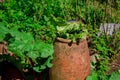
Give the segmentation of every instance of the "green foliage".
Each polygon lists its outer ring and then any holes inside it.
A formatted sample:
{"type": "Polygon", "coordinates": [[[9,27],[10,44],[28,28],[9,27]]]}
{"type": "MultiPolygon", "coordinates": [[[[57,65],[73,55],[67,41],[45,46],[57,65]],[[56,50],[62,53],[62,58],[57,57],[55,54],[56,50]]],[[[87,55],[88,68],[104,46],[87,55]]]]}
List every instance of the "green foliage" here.
{"type": "Polygon", "coordinates": [[[119,80],[120,78],[120,72],[113,72],[111,75],[109,80],[119,80]]]}
{"type": "Polygon", "coordinates": [[[90,75],[85,79],[88,80],[119,80],[120,78],[120,72],[118,71],[112,73],[108,75],[102,75],[104,74],[100,75],[98,73],[94,71],[90,74],[92,75],[90,75]]]}
{"type": "Polygon", "coordinates": [[[119,43],[119,32],[117,32],[111,37],[104,34],[103,35],[99,37],[98,34],[99,30],[98,30],[101,23],[119,23],[120,21],[120,1],[118,0],[25,0],[6,0],[2,3],[0,3],[0,34],[1,33],[0,37],[0,41],[7,41],[8,45],[8,49],[12,51],[17,56],[18,56],[22,64],[29,64],[34,70],[39,72],[47,66],[51,67],[51,64],[49,63],[52,58],[51,53],[54,52],[49,49],[52,49],[52,45],[47,44],[52,43],[56,37],[61,37],[69,39],[72,39],[74,42],[76,39],[80,39],[84,37],[84,35],[88,34],[90,40],[89,45],[89,47],[94,49],[95,54],[98,54],[98,59],[94,65],[96,71],[101,74],[105,73],[108,69],[107,65],[108,65],[110,59],[113,59],[115,54],[119,51],[120,48],[119,43]],[[74,24],[68,25],[64,24],[69,20],[75,20],[80,22],[80,25],[74,24]],[[29,58],[35,63],[35,66],[31,65],[29,58]],[[55,27],[58,26],[57,28],[55,27]]]}
{"type": "Polygon", "coordinates": [[[93,73],[89,76],[88,76],[86,80],[98,80],[97,76],[98,78],[98,76],[95,72],[91,72],[93,73]]]}
{"type": "Polygon", "coordinates": [[[50,0],[49,2],[46,0],[37,0],[33,1],[29,0],[25,1],[21,0],[17,1],[18,0],[7,0],[5,1],[6,2],[0,3],[0,22],[5,22],[5,24],[6,24],[8,28],[19,27],[19,31],[29,32],[33,34],[34,38],[40,39],[48,43],[49,43],[53,42],[53,38],[57,37],[56,36],[55,33],[55,29],[54,24],[51,23],[56,23],[52,20],[51,20],[53,15],[57,17],[60,15],[58,11],[60,11],[59,7],[59,3],[56,3],[59,1],[54,1],[50,0]],[[55,4],[57,5],[52,5],[55,4]]]}
{"type": "Polygon", "coordinates": [[[36,40],[34,39],[32,35],[33,34],[18,31],[18,28],[15,28],[15,27],[11,29],[6,28],[5,26],[1,26],[0,32],[2,32],[0,33],[4,35],[0,38],[0,39],[5,41],[8,42],[8,50],[12,51],[15,56],[18,57],[18,58],[20,61],[21,66],[22,64],[26,65],[30,65],[30,68],[33,68],[36,72],[40,72],[46,68],[46,67],[50,67],[53,65],[50,62],[52,58],[53,51],[53,47],[52,44],[48,44],[43,42],[44,41],[36,40]],[[2,33],[3,32],[5,33],[2,33]]]}
{"type": "Polygon", "coordinates": [[[61,37],[67,39],[69,39],[73,40],[74,43],[76,40],[85,38],[85,37],[87,34],[87,30],[83,28],[86,27],[84,25],[77,22],[69,22],[67,25],[63,26],[57,26],[57,33],[58,35],[56,36],[61,37]]]}
{"type": "Polygon", "coordinates": [[[87,2],[88,6],[86,9],[87,10],[86,15],[86,19],[85,17],[86,22],[88,25],[88,31],[90,40],[89,43],[89,47],[93,49],[94,50],[94,54],[98,55],[96,59],[96,63],[92,62],[93,67],[94,65],[94,70],[98,72],[100,74],[98,75],[105,74],[109,69],[108,65],[110,60],[114,60],[115,55],[118,53],[120,45],[116,43],[119,43],[119,39],[120,39],[118,36],[119,35],[119,31],[115,31],[113,35],[114,36],[110,36],[103,32],[104,33],[100,36],[98,36],[99,32],[100,32],[99,29],[101,23],[115,23],[119,22],[118,19],[118,17],[114,17],[116,16],[114,15],[119,13],[119,11],[117,12],[113,11],[116,9],[110,6],[115,4],[110,1],[105,2],[101,3],[101,0],[100,1],[96,1],[88,3],[87,2]],[[110,12],[107,11],[112,11],[110,12]]]}
{"type": "Polygon", "coordinates": [[[109,67],[108,66],[110,59],[111,61],[114,60],[115,55],[117,54],[120,49],[120,45],[116,44],[119,43],[119,39],[118,35],[120,35],[119,32],[120,31],[116,31],[115,30],[114,35],[111,36],[107,35],[105,34],[107,33],[103,33],[101,36],[94,36],[92,35],[93,38],[92,39],[93,42],[89,43],[91,48],[93,48],[95,52],[95,54],[97,54],[98,55],[97,60],[98,61],[94,63],[94,67],[96,68],[93,68],[97,71],[99,71],[97,72],[101,74],[105,74],[105,72],[109,70],[109,67]],[[92,46],[93,45],[95,46],[92,46]]]}

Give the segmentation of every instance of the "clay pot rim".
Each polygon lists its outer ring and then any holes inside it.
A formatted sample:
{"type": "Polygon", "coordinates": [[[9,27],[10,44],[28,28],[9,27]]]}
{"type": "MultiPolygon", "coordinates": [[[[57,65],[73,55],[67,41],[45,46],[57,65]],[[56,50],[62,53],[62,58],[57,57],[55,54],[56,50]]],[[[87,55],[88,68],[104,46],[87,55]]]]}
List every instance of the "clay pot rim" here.
{"type": "MultiPolygon", "coordinates": [[[[68,39],[60,38],[62,37],[58,37],[57,36],[56,41],[64,43],[71,43],[71,42],[74,44],[76,44],[76,42],[73,42],[71,41],[73,40],[68,39]]],[[[84,39],[80,40],[79,43],[87,39],[86,38],[85,36],[84,39]]]]}

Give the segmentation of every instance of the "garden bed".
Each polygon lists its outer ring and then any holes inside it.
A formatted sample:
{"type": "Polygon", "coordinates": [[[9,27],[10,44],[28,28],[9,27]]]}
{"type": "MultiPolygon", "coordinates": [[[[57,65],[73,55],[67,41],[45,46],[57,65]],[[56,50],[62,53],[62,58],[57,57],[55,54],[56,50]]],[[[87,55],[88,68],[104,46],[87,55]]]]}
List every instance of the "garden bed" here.
{"type": "Polygon", "coordinates": [[[113,72],[118,71],[120,68],[120,52],[115,55],[115,59],[111,62],[109,63],[109,67],[110,69],[107,73],[109,74],[113,72]]]}

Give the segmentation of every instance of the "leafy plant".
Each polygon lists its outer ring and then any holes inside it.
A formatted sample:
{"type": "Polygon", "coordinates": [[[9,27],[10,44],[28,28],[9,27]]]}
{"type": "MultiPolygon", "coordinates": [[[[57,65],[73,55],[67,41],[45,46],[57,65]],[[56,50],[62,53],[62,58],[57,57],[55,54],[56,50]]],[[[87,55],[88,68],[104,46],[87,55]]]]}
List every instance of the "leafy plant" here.
{"type": "Polygon", "coordinates": [[[87,80],[119,80],[120,78],[120,74],[119,69],[118,71],[112,72],[112,73],[108,75],[104,75],[104,74],[99,75],[97,72],[93,71],[92,72],[86,79],[87,80]]]}
{"type": "Polygon", "coordinates": [[[93,73],[89,76],[88,76],[86,80],[98,80],[98,76],[95,72],[91,72],[93,73]]]}
{"type": "Polygon", "coordinates": [[[115,56],[118,52],[120,48],[119,49],[120,45],[116,44],[119,43],[119,39],[118,34],[119,36],[119,30],[117,31],[115,31],[112,36],[107,35],[106,33],[102,33],[102,35],[98,36],[98,33],[96,37],[95,35],[93,39],[92,37],[93,41],[92,39],[93,42],[88,44],[91,46],[90,47],[92,47],[94,49],[94,53],[100,57],[96,57],[97,61],[98,62],[94,63],[95,70],[99,72],[97,73],[103,74],[107,73],[105,72],[109,70],[108,64],[111,64],[108,62],[114,60],[115,56]],[[93,45],[94,43],[94,46],[92,46],[90,45],[93,45]]]}
{"type": "Polygon", "coordinates": [[[20,64],[26,65],[25,66],[24,65],[24,69],[27,64],[28,65],[30,66],[27,68],[31,68],[37,72],[41,72],[43,70],[47,67],[51,67],[53,65],[50,62],[52,58],[53,48],[52,44],[48,44],[43,42],[44,41],[37,40],[36,41],[30,33],[27,33],[18,31],[18,27],[16,28],[9,29],[4,26],[1,26],[0,33],[3,34],[0,39],[3,41],[4,41],[8,42],[8,46],[7,44],[8,50],[9,50],[20,60],[20,64]]]}
{"type": "Polygon", "coordinates": [[[57,26],[57,33],[58,35],[56,36],[63,38],[72,40],[74,42],[78,40],[79,41],[81,39],[85,38],[85,37],[87,34],[87,30],[83,28],[86,26],[77,22],[73,22],[69,23],[71,22],[67,23],[67,25],[63,26],[57,26]]]}
{"type": "Polygon", "coordinates": [[[109,80],[119,80],[120,78],[120,74],[119,69],[117,72],[113,72],[111,75],[109,80]]]}
{"type": "MultiPolygon", "coordinates": [[[[118,17],[120,13],[120,1],[118,0],[111,0],[113,1],[107,0],[56,0],[25,0],[4,0],[4,2],[0,4],[0,22],[5,22],[4,23],[0,23],[0,31],[1,35],[0,36],[0,41],[7,41],[8,45],[8,49],[14,52],[15,55],[19,57],[20,63],[24,64],[25,62],[29,64],[30,68],[32,68],[37,71],[41,71],[42,70],[37,70],[40,68],[39,64],[42,65],[44,64],[43,62],[45,61],[52,58],[50,54],[45,55],[43,56],[41,52],[41,47],[38,48],[37,45],[41,46],[43,45],[47,47],[43,47],[43,52],[47,53],[46,48],[50,48],[51,44],[50,46],[48,43],[52,43],[56,37],[60,37],[68,39],[70,39],[74,42],[79,39],[82,39],[87,33],[89,37],[89,47],[93,49],[95,54],[97,54],[99,58],[98,59],[94,65],[95,67],[94,69],[100,73],[99,75],[105,73],[108,69],[107,63],[108,64],[110,59],[114,59],[114,55],[118,52],[120,48],[119,41],[119,31],[114,34],[114,36],[110,37],[111,36],[106,36],[106,34],[102,34],[99,38],[98,34],[99,30],[98,30],[101,23],[109,23],[107,22],[114,23],[119,23],[120,19],[120,17],[118,17]],[[77,20],[81,23],[79,24],[74,23],[72,24],[64,24],[64,23],[69,20],[77,20]],[[33,67],[30,62],[32,56],[33,55],[32,61],[36,64],[33,67]],[[57,25],[57,31],[56,29],[55,25],[56,27],[57,25]],[[46,44],[43,43],[44,40],[46,44]],[[46,56],[49,55],[49,57],[46,56]]],[[[46,68],[44,67],[42,66],[42,68],[46,68]]]]}

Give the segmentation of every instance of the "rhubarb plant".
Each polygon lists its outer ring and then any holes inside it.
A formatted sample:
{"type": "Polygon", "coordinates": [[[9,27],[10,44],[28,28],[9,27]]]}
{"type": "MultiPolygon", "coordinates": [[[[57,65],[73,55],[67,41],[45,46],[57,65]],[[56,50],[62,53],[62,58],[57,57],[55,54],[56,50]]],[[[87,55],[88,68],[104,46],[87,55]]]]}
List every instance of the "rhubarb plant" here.
{"type": "Polygon", "coordinates": [[[21,65],[24,65],[23,68],[31,68],[37,72],[40,72],[48,67],[52,67],[52,64],[49,62],[51,61],[53,57],[52,58],[53,50],[53,45],[51,44],[44,43],[44,42],[39,40],[35,40],[32,35],[33,34],[22,32],[19,31],[19,27],[15,27],[10,29],[6,28],[4,24],[2,23],[0,23],[0,28],[1,26],[0,33],[3,35],[0,35],[0,41],[4,41],[8,43],[7,44],[8,50],[12,52],[14,56],[16,56],[17,59],[19,59],[21,65]]]}

